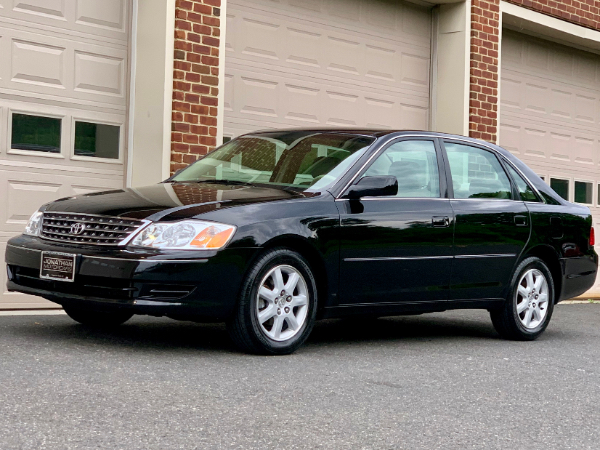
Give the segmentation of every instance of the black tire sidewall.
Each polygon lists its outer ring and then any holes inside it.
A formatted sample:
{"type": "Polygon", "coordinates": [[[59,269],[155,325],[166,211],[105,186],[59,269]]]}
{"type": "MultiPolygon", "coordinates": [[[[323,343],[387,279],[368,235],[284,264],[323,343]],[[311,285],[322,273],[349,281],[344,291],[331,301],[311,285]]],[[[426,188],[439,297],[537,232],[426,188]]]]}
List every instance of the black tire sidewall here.
{"type": "Polygon", "coordinates": [[[247,330],[252,334],[251,338],[257,342],[267,353],[278,354],[291,353],[304,343],[313,328],[316,314],[317,298],[317,292],[316,283],[309,266],[305,259],[297,253],[286,249],[275,249],[259,259],[249,275],[242,293],[243,313],[247,322],[247,330]],[[288,265],[293,267],[301,273],[306,283],[309,295],[307,316],[301,329],[296,335],[285,341],[275,341],[268,337],[263,331],[256,314],[256,306],[258,290],[263,279],[272,268],[280,265],[288,265]]]}
{"type": "Polygon", "coordinates": [[[541,259],[535,257],[531,257],[526,259],[518,266],[512,281],[508,301],[514,325],[521,334],[525,337],[534,338],[540,335],[545,330],[549,323],[553,313],[555,298],[555,290],[552,276],[550,271],[546,265],[541,259]],[[546,279],[549,291],[549,298],[547,312],[543,322],[534,329],[528,329],[522,323],[517,311],[516,292],[518,288],[519,282],[524,273],[532,269],[540,270],[546,279]]]}

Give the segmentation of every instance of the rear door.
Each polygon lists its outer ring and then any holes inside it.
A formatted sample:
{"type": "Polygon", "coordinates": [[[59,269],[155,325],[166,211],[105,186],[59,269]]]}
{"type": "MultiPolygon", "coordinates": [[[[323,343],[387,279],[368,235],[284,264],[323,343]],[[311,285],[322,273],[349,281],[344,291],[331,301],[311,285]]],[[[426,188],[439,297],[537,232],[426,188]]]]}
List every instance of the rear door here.
{"type": "Polygon", "coordinates": [[[429,301],[445,301],[448,296],[452,259],[453,224],[452,209],[446,191],[445,175],[437,139],[421,138],[405,138],[393,141],[379,153],[372,163],[359,177],[370,176],[393,175],[398,179],[399,188],[397,196],[365,197],[358,200],[340,199],[336,201],[341,217],[341,259],[340,304],[388,304],[429,301]]]}
{"type": "Polygon", "coordinates": [[[503,165],[493,151],[459,141],[445,140],[444,145],[451,181],[452,198],[451,203],[455,218],[454,246],[455,250],[450,291],[450,300],[500,298],[503,294],[503,290],[510,280],[514,266],[529,238],[531,225],[528,209],[513,186],[503,165]]]}

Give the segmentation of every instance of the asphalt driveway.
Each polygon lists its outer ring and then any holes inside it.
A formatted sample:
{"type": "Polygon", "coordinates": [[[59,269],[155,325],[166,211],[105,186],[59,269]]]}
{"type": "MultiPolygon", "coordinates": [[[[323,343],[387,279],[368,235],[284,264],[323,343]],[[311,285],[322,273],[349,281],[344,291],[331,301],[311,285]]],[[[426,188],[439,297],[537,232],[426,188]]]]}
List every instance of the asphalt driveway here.
{"type": "Polygon", "coordinates": [[[530,344],[499,340],[485,311],[467,311],[382,319],[368,321],[330,321],[318,323],[307,345],[294,355],[283,357],[256,357],[235,352],[222,325],[202,325],[145,317],[135,318],[114,332],[92,331],[72,322],[67,316],[0,316],[0,449],[263,449],[278,448],[371,449],[597,449],[600,445],[600,305],[559,305],[545,336],[530,344]]]}

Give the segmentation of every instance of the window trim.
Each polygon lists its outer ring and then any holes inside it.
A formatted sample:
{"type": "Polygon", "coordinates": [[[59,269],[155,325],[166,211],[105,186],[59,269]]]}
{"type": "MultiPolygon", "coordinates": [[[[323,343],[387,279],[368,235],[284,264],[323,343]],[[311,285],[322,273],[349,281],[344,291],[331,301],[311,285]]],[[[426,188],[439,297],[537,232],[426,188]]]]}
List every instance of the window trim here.
{"type": "Polygon", "coordinates": [[[569,202],[573,202],[574,194],[574,186],[572,177],[559,175],[554,175],[550,174],[548,178],[548,186],[552,189],[551,183],[552,179],[563,180],[568,181],[568,186],[569,192],[568,199],[565,199],[557,193],[561,199],[562,199],[569,202]]]}
{"type": "Polygon", "coordinates": [[[520,192],[516,183],[512,178],[508,172],[508,174],[511,181],[514,185],[515,192],[518,196],[520,200],[526,203],[540,203],[545,204],[546,202],[545,200],[538,190],[523,173],[515,164],[510,161],[506,158],[502,156],[503,161],[511,168],[516,171],[526,183],[534,193],[534,195],[538,198],[538,202],[529,201],[525,200],[522,200],[520,192]]]}
{"type": "Polygon", "coordinates": [[[350,188],[371,166],[387,149],[398,142],[409,141],[429,141],[433,143],[435,151],[438,168],[439,187],[440,193],[439,197],[397,197],[393,196],[371,197],[362,197],[361,200],[433,200],[445,200],[449,199],[449,194],[447,186],[446,177],[445,160],[442,155],[440,143],[438,136],[417,135],[402,135],[400,136],[395,136],[391,139],[381,144],[380,148],[376,150],[369,156],[367,160],[354,175],[336,198],[336,200],[348,200],[347,193],[350,188]]]}
{"type": "Polygon", "coordinates": [[[7,131],[6,135],[7,139],[7,154],[30,156],[34,156],[55,159],[67,159],[64,154],[66,133],[65,133],[66,115],[62,115],[53,113],[36,112],[32,111],[18,109],[8,108],[8,112],[7,131]],[[60,134],[60,145],[58,153],[45,152],[33,150],[15,149],[12,148],[12,140],[13,114],[18,114],[45,118],[58,119],[61,121],[60,134]]]}
{"type": "Polygon", "coordinates": [[[594,188],[595,182],[591,180],[580,179],[578,178],[574,178],[573,181],[573,203],[574,203],[587,206],[594,206],[595,204],[595,197],[594,188]],[[591,203],[586,203],[576,202],[575,199],[575,183],[578,183],[576,182],[591,184],[592,186],[592,194],[591,203]]]}
{"type": "Polygon", "coordinates": [[[103,163],[112,164],[124,164],[124,140],[125,136],[124,131],[124,123],[115,121],[90,119],[80,116],[72,115],[71,120],[70,152],[69,159],[76,161],[82,161],[103,163]],[[118,147],[119,156],[117,159],[77,155],[75,153],[75,142],[76,122],[83,122],[101,125],[118,126],[119,128],[119,149],[118,147]]]}

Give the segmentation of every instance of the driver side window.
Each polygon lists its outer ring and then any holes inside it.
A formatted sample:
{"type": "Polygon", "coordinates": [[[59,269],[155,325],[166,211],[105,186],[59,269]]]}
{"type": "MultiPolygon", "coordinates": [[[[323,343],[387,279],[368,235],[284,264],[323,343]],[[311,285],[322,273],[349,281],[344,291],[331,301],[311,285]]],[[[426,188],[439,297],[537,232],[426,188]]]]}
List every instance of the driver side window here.
{"type": "Polygon", "coordinates": [[[440,198],[439,175],[436,150],[433,141],[423,140],[406,140],[392,144],[379,155],[367,170],[362,177],[377,176],[395,176],[398,181],[398,194],[394,197],[407,198],[440,198]]]}

